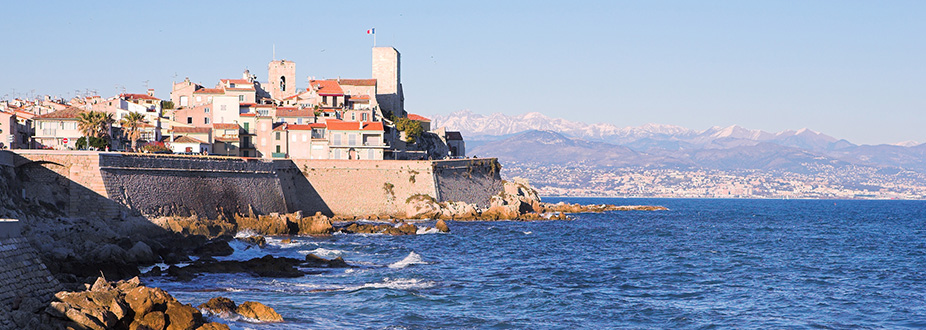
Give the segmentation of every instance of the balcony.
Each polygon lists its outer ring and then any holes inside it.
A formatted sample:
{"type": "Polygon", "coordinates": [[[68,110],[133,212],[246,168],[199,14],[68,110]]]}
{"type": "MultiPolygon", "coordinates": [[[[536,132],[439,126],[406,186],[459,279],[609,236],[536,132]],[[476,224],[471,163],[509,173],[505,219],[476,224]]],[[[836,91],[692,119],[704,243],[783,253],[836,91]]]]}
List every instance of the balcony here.
{"type": "Polygon", "coordinates": [[[286,154],[284,153],[279,153],[273,152],[275,153],[271,153],[271,157],[274,158],[286,158],[286,154]]]}

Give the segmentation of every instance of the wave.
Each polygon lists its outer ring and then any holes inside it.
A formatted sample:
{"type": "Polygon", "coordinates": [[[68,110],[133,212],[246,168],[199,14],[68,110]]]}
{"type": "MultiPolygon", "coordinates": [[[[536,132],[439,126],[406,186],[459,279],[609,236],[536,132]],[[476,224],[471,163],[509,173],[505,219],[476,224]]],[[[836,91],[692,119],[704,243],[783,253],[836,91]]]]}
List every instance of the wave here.
{"type": "Polygon", "coordinates": [[[416,232],[416,234],[420,235],[423,234],[435,234],[442,233],[437,228],[421,227],[420,226],[416,232]]]}
{"type": "Polygon", "coordinates": [[[397,269],[401,269],[413,264],[428,264],[427,262],[423,261],[420,255],[412,251],[403,259],[399,261],[392,264],[388,265],[389,268],[397,269]]]}
{"type": "Polygon", "coordinates": [[[297,252],[304,255],[310,254],[310,253],[320,257],[327,258],[331,258],[339,256],[343,256],[346,252],[341,250],[333,249],[328,249],[319,247],[313,250],[301,250],[297,252]]]}
{"type": "Polygon", "coordinates": [[[402,279],[400,278],[396,279],[384,278],[383,282],[372,283],[368,283],[358,286],[346,287],[342,290],[349,291],[353,291],[370,288],[377,289],[383,288],[390,289],[403,290],[424,289],[436,286],[436,282],[416,279],[402,279]]]}
{"type": "Polygon", "coordinates": [[[234,238],[238,239],[245,238],[253,236],[261,236],[261,235],[254,231],[250,229],[246,229],[244,230],[238,231],[234,237],[234,238]]]}

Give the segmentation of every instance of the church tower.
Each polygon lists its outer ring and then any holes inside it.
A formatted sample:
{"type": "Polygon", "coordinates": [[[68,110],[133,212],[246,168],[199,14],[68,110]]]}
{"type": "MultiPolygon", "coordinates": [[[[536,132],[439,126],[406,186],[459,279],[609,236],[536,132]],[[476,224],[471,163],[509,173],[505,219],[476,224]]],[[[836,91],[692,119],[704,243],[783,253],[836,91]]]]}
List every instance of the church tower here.
{"type": "Polygon", "coordinates": [[[287,97],[294,95],[296,90],[295,67],[295,63],[291,61],[281,60],[278,61],[274,60],[269,63],[268,70],[269,91],[272,99],[277,100],[281,100],[287,97]]]}

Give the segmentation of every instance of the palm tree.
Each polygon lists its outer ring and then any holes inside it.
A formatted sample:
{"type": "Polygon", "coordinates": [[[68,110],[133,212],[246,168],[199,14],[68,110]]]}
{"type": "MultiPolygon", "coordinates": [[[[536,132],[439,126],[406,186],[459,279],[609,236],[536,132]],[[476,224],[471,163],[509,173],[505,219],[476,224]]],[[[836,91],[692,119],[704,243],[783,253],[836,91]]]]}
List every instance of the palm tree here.
{"type": "Polygon", "coordinates": [[[131,112],[120,121],[123,131],[123,135],[127,138],[131,140],[131,147],[133,151],[136,151],[137,141],[140,139],[141,133],[140,127],[141,128],[143,124],[147,123],[145,116],[140,113],[135,112],[131,112]]]}
{"type": "Polygon", "coordinates": [[[94,111],[88,112],[81,112],[78,116],[78,127],[82,134],[87,137],[97,137],[97,127],[99,126],[98,119],[98,113],[94,111]]]}
{"type": "Polygon", "coordinates": [[[109,137],[110,130],[111,126],[115,121],[112,113],[97,112],[99,120],[98,123],[97,132],[101,138],[109,137]]]}

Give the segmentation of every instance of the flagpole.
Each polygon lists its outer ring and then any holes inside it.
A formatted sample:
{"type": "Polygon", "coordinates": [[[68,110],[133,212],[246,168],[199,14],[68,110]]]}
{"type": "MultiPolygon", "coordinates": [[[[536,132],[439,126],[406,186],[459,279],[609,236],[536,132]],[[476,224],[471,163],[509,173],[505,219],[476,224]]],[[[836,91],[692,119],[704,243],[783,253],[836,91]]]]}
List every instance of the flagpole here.
{"type": "Polygon", "coordinates": [[[375,28],[374,28],[372,33],[374,38],[373,45],[374,49],[376,46],[376,39],[375,28]]]}

